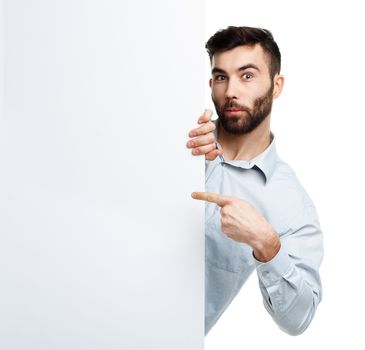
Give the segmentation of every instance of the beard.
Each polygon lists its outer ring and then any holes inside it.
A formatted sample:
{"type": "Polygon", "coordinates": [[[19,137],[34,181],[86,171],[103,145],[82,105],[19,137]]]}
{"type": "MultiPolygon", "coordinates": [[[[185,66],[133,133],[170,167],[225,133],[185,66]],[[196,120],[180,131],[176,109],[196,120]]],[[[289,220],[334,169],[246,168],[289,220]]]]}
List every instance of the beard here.
{"type": "Polygon", "coordinates": [[[266,118],[271,112],[273,100],[272,94],[274,87],[273,82],[266,94],[255,99],[252,109],[242,105],[240,105],[233,100],[228,100],[225,104],[221,106],[212,98],[218,117],[220,123],[227,133],[235,135],[241,135],[249,133],[258,127],[266,118]],[[241,110],[245,116],[226,116],[224,111],[228,108],[233,108],[241,110]]]}

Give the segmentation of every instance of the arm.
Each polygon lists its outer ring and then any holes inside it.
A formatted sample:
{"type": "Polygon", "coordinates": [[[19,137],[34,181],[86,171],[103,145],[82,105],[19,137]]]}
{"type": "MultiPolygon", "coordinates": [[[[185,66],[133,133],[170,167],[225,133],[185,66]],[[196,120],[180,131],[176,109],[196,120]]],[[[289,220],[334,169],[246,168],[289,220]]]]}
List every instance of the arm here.
{"type": "Polygon", "coordinates": [[[319,273],[319,269],[323,256],[323,251],[322,234],[315,209],[312,205],[306,209],[306,213],[295,221],[298,223],[296,228],[289,231],[281,237],[281,247],[277,254],[269,261],[265,263],[255,260],[260,289],[263,297],[264,306],[273,319],[282,330],[291,335],[298,335],[304,332],[311,322],[313,318],[318,305],[321,301],[322,291],[319,273]]]}
{"type": "Polygon", "coordinates": [[[281,329],[291,335],[299,335],[309,326],[321,298],[321,284],[318,270],[323,256],[322,235],[315,209],[312,205],[307,206],[292,221],[291,228],[280,238],[273,228],[259,212],[247,201],[228,196],[224,196],[213,193],[203,192],[193,192],[192,198],[215,203],[221,207],[221,231],[228,237],[238,242],[245,243],[252,247],[261,291],[266,309],[281,329]]]}

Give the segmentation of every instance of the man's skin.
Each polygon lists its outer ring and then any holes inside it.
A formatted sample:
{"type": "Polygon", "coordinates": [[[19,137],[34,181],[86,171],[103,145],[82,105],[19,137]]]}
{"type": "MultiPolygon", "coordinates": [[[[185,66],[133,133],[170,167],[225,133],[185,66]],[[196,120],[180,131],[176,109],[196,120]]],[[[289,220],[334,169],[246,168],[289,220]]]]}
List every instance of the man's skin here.
{"type": "MultiPolygon", "coordinates": [[[[224,110],[223,112],[227,118],[238,118],[241,125],[247,122],[247,113],[244,109],[251,111],[254,109],[254,101],[263,96],[273,87],[272,98],[276,99],[281,93],[285,78],[277,73],[272,80],[269,69],[269,59],[259,44],[252,46],[239,46],[227,51],[216,53],[212,59],[212,77],[209,81],[215,106],[221,110],[228,100],[236,105],[243,106],[242,110],[232,111],[224,110]]],[[[251,246],[256,260],[263,262],[268,262],[277,254],[281,245],[279,237],[275,230],[255,208],[245,200],[217,194],[204,192],[192,192],[192,198],[215,203],[221,207],[221,225],[222,232],[235,241],[245,243],[251,246]]],[[[227,132],[219,122],[218,135],[218,141],[222,147],[225,160],[250,160],[264,151],[270,144],[270,114],[253,130],[247,133],[237,135],[227,132]]],[[[205,155],[206,160],[213,160],[222,153],[215,145],[214,134],[215,124],[211,121],[212,111],[206,109],[204,113],[198,120],[199,127],[190,131],[188,136],[192,139],[187,142],[187,147],[192,149],[192,155],[205,155]]]]}

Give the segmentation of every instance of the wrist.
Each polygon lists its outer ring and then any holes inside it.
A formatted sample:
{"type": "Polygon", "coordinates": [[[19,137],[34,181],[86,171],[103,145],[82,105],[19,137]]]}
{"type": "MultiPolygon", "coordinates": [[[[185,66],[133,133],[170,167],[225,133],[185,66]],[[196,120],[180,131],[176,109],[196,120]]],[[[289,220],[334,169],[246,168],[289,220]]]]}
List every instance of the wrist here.
{"type": "Polygon", "coordinates": [[[271,228],[266,235],[257,242],[253,247],[253,254],[256,260],[260,261],[265,263],[273,259],[280,250],[281,244],[279,237],[275,230],[271,228]]]}

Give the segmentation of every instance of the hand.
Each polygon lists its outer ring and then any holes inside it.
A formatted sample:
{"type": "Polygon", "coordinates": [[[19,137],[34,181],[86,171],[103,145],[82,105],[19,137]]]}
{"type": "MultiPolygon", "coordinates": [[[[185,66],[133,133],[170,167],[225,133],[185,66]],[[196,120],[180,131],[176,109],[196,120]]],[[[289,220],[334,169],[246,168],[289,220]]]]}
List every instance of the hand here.
{"type": "Polygon", "coordinates": [[[214,123],[210,120],[213,114],[211,110],[206,109],[203,115],[199,117],[198,122],[201,126],[197,128],[190,131],[188,136],[193,139],[189,140],[186,145],[188,148],[192,148],[192,155],[205,155],[205,160],[213,160],[223,152],[217,149],[215,144],[214,131],[216,127],[214,123]]]}
{"type": "Polygon", "coordinates": [[[248,202],[234,197],[226,196],[205,192],[192,192],[193,199],[203,200],[214,203],[221,207],[221,229],[224,234],[235,241],[248,244],[253,248],[254,254],[256,259],[263,262],[269,261],[276,255],[279,250],[281,245],[279,237],[274,229],[256,209],[248,202]]]}

